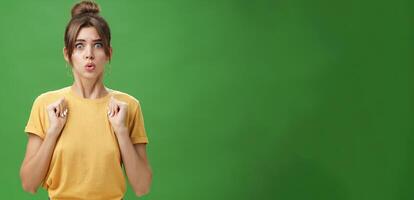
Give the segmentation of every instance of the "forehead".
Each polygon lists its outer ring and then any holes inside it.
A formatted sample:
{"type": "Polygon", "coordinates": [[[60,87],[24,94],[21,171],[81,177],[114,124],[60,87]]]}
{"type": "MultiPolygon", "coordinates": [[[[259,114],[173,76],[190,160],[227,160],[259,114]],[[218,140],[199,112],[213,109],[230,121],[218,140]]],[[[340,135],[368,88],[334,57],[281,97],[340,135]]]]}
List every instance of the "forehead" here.
{"type": "Polygon", "coordinates": [[[93,40],[97,40],[101,39],[95,27],[85,27],[80,30],[76,39],[77,40],[87,40],[85,41],[93,40]]]}

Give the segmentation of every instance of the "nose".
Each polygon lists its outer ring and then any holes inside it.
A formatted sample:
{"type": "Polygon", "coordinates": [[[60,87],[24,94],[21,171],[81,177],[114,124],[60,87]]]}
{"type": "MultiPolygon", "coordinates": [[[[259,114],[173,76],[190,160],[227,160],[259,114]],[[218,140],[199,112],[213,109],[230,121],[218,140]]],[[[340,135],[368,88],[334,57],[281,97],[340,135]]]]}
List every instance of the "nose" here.
{"type": "Polygon", "coordinates": [[[88,59],[93,60],[94,58],[93,48],[91,47],[87,47],[87,48],[85,52],[85,59],[88,59]]]}

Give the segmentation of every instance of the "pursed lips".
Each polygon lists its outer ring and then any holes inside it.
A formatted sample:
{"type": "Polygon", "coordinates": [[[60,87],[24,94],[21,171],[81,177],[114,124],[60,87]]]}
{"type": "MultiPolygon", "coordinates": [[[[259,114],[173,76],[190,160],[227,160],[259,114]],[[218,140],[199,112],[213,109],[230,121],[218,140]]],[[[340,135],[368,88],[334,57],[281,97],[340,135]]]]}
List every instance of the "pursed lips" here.
{"type": "Polygon", "coordinates": [[[96,65],[93,63],[87,63],[85,66],[86,70],[91,71],[95,69],[96,65]]]}

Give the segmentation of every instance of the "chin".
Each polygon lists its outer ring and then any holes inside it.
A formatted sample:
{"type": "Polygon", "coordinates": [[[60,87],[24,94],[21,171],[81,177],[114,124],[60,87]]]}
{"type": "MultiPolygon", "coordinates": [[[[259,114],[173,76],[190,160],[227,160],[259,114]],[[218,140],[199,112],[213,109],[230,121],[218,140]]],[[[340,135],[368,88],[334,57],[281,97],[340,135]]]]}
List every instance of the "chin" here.
{"type": "Polygon", "coordinates": [[[96,79],[98,78],[103,74],[98,72],[91,73],[87,72],[83,72],[81,73],[77,73],[77,77],[81,78],[82,79],[96,79]]]}
{"type": "Polygon", "coordinates": [[[96,73],[92,73],[94,74],[88,73],[85,74],[84,75],[83,73],[82,78],[89,79],[96,79],[100,77],[102,75],[99,73],[100,74],[96,73]]]}

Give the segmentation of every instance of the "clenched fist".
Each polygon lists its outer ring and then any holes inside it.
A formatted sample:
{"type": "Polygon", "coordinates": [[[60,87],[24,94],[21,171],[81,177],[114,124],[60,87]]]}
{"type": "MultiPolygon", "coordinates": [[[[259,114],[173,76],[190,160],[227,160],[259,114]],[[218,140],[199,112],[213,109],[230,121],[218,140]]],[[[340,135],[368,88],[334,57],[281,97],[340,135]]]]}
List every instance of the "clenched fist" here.
{"type": "Polygon", "coordinates": [[[115,131],[115,133],[121,132],[118,130],[121,130],[126,129],[127,125],[126,126],[126,121],[128,110],[128,104],[122,101],[120,101],[116,99],[112,96],[109,103],[108,108],[108,117],[111,124],[111,125],[115,131]]]}
{"type": "Polygon", "coordinates": [[[66,122],[68,113],[67,104],[64,98],[65,97],[63,97],[58,100],[47,106],[47,111],[49,119],[49,129],[51,132],[51,134],[55,134],[60,135],[61,132],[66,122]]]}

